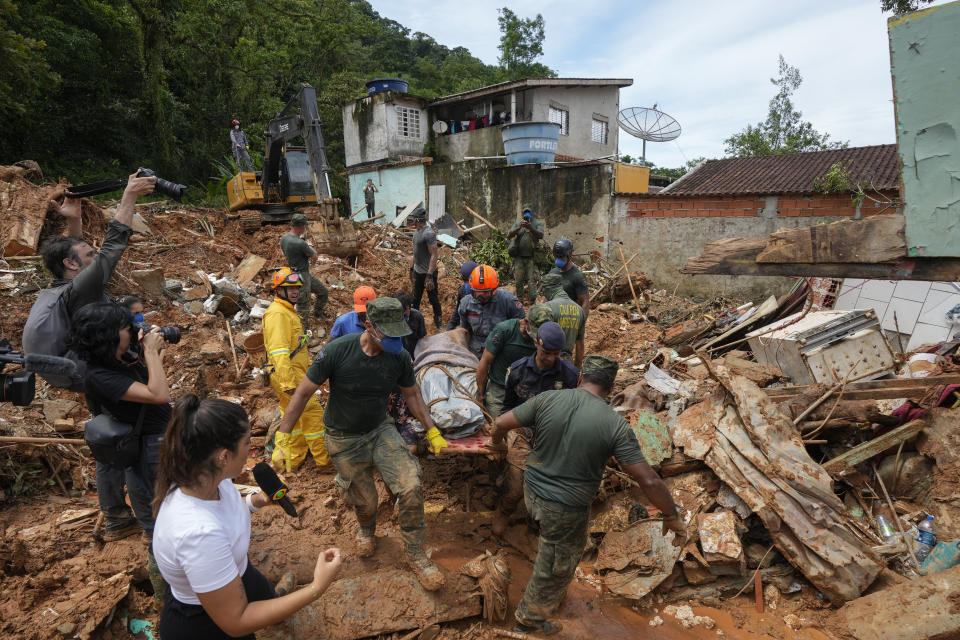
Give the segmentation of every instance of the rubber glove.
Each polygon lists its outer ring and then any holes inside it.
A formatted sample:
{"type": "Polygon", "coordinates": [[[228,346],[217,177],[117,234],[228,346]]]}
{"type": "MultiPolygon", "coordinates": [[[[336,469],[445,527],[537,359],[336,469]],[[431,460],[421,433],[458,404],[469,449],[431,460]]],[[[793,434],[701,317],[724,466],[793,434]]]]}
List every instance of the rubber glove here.
{"type": "Polygon", "coordinates": [[[271,461],[274,468],[282,469],[287,472],[291,472],[291,465],[292,455],[290,451],[290,446],[293,434],[278,432],[275,434],[274,441],[275,446],[271,461]]]}
{"type": "Polygon", "coordinates": [[[250,149],[249,145],[247,145],[246,148],[246,150],[249,150],[250,149]]]}
{"type": "Polygon", "coordinates": [[[449,446],[445,439],[442,436],[438,428],[434,427],[429,430],[425,434],[429,444],[429,449],[432,454],[437,456],[441,455],[442,451],[449,446]]]}

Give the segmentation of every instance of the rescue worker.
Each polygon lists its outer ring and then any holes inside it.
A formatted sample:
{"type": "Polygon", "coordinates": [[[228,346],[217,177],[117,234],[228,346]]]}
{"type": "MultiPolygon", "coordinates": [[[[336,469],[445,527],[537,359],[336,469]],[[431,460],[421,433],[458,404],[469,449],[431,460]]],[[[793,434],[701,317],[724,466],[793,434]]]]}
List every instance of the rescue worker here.
{"type": "Polygon", "coordinates": [[[426,210],[421,206],[412,211],[410,218],[414,221],[416,230],[413,236],[413,264],[412,269],[413,291],[412,297],[413,301],[412,308],[419,311],[424,289],[426,289],[433,311],[434,325],[439,329],[442,325],[442,312],[437,290],[438,284],[438,266],[439,254],[436,234],[429,226],[426,221],[426,210]]]}
{"type": "Polygon", "coordinates": [[[562,277],[559,273],[550,272],[543,277],[541,284],[541,292],[546,300],[546,304],[552,311],[554,320],[565,333],[565,343],[561,354],[564,359],[573,361],[574,366],[579,367],[582,363],[584,355],[584,343],[586,315],[582,307],[571,299],[567,294],[562,285],[562,277]]]}
{"type": "MultiPolygon", "coordinates": [[[[509,411],[542,392],[552,390],[577,388],[580,370],[559,357],[565,338],[564,333],[559,324],[549,321],[541,324],[537,332],[535,353],[513,362],[507,370],[501,412],[509,411]]],[[[505,532],[512,516],[523,499],[523,471],[533,443],[532,430],[525,427],[508,432],[506,439],[509,448],[500,485],[500,501],[491,526],[495,535],[501,535],[505,532]]]]}
{"type": "Polygon", "coordinates": [[[487,337],[476,375],[478,401],[483,403],[492,420],[499,416],[502,410],[507,371],[512,363],[536,352],[536,341],[538,329],[541,324],[552,320],[552,313],[544,304],[534,304],[525,318],[516,318],[503,321],[494,326],[487,337]]]}
{"type": "MultiPolygon", "coordinates": [[[[311,361],[307,346],[307,339],[294,306],[302,292],[300,275],[288,268],[282,268],[273,275],[271,285],[275,297],[273,303],[267,308],[262,321],[265,348],[270,368],[269,382],[278,399],[281,411],[286,411],[291,399],[291,395],[303,378],[311,361]]],[[[275,467],[283,465],[287,471],[296,470],[304,460],[309,449],[318,467],[323,467],[329,464],[324,437],[323,409],[316,396],[312,396],[297,417],[296,427],[288,437],[290,454],[285,460],[279,456],[280,447],[276,446],[272,460],[275,467]]]]}
{"type": "Polygon", "coordinates": [[[470,333],[468,348],[480,359],[487,337],[494,326],[507,319],[525,317],[523,305],[511,292],[498,289],[499,281],[496,271],[488,265],[479,265],[472,272],[469,280],[470,292],[461,301],[458,308],[460,325],[466,328],[470,333]]]}
{"type": "Polygon", "coordinates": [[[589,315],[589,290],[585,277],[578,267],[573,264],[572,257],[574,250],[572,241],[567,238],[559,238],[553,246],[553,254],[555,258],[555,267],[548,273],[558,273],[562,279],[562,286],[569,298],[581,306],[584,313],[584,323],[589,315]]]}
{"type": "Polygon", "coordinates": [[[645,461],[636,436],[625,420],[606,404],[606,399],[612,390],[618,367],[617,361],[598,355],[590,355],[585,358],[577,389],[543,392],[497,418],[489,449],[495,452],[506,452],[504,438],[508,432],[524,427],[533,429],[534,443],[524,474],[524,499],[529,515],[539,525],[539,547],[532,574],[516,612],[517,631],[550,635],[562,630],[561,623],[549,619],[559,606],[574,575],[586,543],[590,508],[600,484],[607,461],[614,454],[622,470],[636,480],[646,497],[664,514],[663,529],[675,531],[681,544],[685,541],[685,526],[663,481],[645,461]]]}
{"type": "Polygon", "coordinates": [[[354,307],[353,311],[343,314],[337,317],[329,334],[331,339],[333,339],[353,333],[362,333],[365,329],[364,323],[366,319],[366,303],[376,298],[376,293],[372,287],[364,285],[357,288],[353,294],[354,307]]]}
{"type": "Polygon", "coordinates": [[[456,304],[450,320],[446,326],[446,330],[452,330],[460,325],[459,308],[460,301],[470,292],[469,282],[472,272],[477,266],[476,262],[468,260],[463,263],[460,268],[460,273],[463,283],[458,287],[456,304]]]}
{"type": "Polygon", "coordinates": [[[378,496],[373,473],[376,468],[393,495],[397,496],[398,519],[408,564],[426,590],[438,590],[445,582],[441,570],[426,556],[423,493],[419,463],[405,446],[387,410],[388,396],[395,385],[400,387],[409,410],[424,428],[431,453],[438,455],[448,446],[432,420],[415,378],[411,358],[403,347],[402,337],[411,331],[404,321],[402,304],[393,297],[381,297],[367,303],[367,316],[364,333],[347,335],[330,342],[320,351],[293,395],[277,432],[276,440],[281,456],[290,455],[290,435],[301,412],[321,384],[328,380],[331,388],[325,414],[327,450],[337,471],[335,483],[345,501],[353,507],[359,526],[356,548],[360,558],[374,555],[378,496]]]}
{"type": "Polygon", "coordinates": [[[316,255],[315,251],[303,238],[307,230],[307,220],[305,215],[297,213],[292,216],[290,226],[290,231],[284,234],[280,240],[281,247],[290,269],[300,275],[302,286],[299,299],[296,305],[297,310],[305,327],[307,326],[311,295],[316,297],[313,310],[314,316],[319,318],[323,315],[328,296],[328,291],[321,281],[310,274],[309,267],[309,259],[316,255]]]}
{"type": "Polygon", "coordinates": [[[532,207],[524,204],[521,220],[514,223],[508,232],[507,237],[514,239],[515,253],[512,254],[514,275],[517,297],[523,302],[525,289],[528,290],[529,305],[534,305],[537,294],[537,284],[540,274],[535,265],[534,257],[537,245],[544,235],[544,225],[533,216],[532,207]]]}
{"type": "Polygon", "coordinates": [[[230,134],[232,153],[236,164],[239,171],[244,171],[248,172],[253,171],[252,165],[248,151],[250,147],[245,134],[241,128],[239,120],[233,119],[230,134]]]}

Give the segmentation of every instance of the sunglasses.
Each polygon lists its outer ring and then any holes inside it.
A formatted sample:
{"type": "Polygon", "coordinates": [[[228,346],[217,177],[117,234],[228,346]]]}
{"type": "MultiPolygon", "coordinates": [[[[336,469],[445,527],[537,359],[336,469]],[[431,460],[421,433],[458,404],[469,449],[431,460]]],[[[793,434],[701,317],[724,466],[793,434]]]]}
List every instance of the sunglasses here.
{"type": "Polygon", "coordinates": [[[302,280],[299,273],[290,273],[284,280],[282,284],[302,284],[302,280]]]}

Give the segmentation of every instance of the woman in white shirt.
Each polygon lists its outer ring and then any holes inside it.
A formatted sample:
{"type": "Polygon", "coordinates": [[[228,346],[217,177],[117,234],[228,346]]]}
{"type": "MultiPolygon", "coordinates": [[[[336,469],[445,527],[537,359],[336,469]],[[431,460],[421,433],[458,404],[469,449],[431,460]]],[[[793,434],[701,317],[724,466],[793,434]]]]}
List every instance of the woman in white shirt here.
{"type": "Polygon", "coordinates": [[[340,549],[332,548],[320,553],[310,585],[278,598],[269,581],[249,563],[250,513],[272,502],[263,493],[243,498],[230,480],[242,473],[250,445],[250,425],[245,410],[237,405],[220,399],[200,399],[190,393],[177,401],[160,456],[154,504],[157,516],[152,547],[160,570],[169,586],[159,625],[160,636],[165,640],[213,640],[223,638],[254,638],[253,632],[283,620],[319,597],[333,580],[341,564],[340,549]]]}

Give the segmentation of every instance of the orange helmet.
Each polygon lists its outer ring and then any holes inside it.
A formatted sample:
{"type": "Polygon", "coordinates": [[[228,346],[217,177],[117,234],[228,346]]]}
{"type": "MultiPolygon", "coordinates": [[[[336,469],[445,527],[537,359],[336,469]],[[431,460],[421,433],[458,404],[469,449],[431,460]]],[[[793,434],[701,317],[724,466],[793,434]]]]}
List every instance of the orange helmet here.
{"type": "Polygon", "coordinates": [[[284,267],[276,272],[272,275],[271,289],[276,289],[279,287],[302,286],[302,281],[299,274],[293,271],[288,267],[284,267]]]}
{"type": "Polygon", "coordinates": [[[469,285],[471,289],[480,292],[493,292],[499,285],[498,275],[490,265],[480,264],[472,272],[469,279],[469,285]]]}

